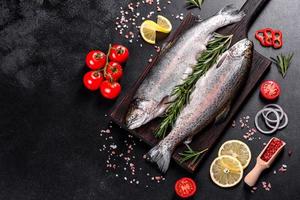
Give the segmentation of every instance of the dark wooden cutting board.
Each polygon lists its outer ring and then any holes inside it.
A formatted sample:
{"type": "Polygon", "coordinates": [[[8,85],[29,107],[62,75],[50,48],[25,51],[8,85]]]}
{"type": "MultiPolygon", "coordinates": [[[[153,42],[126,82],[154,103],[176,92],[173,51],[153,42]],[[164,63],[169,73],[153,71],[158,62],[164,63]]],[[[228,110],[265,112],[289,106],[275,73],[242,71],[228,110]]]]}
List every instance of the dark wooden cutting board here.
{"type": "MultiPolygon", "coordinates": [[[[246,84],[240,94],[235,100],[230,111],[230,112],[225,121],[221,123],[211,125],[196,135],[190,145],[193,150],[212,149],[214,145],[225,129],[231,122],[234,116],[240,108],[259,80],[269,67],[271,65],[271,61],[255,51],[254,51],[251,70],[246,84]]],[[[142,140],[151,146],[153,146],[159,142],[153,135],[160,122],[161,119],[156,119],[145,125],[135,130],[128,130],[125,124],[125,117],[132,98],[138,88],[150,71],[155,65],[160,56],[158,55],[153,62],[149,64],[131,89],[120,102],[113,109],[110,115],[113,121],[129,132],[142,140]]],[[[217,32],[225,35],[234,34],[232,44],[246,37],[247,37],[248,30],[252,23],[270,0],[249,0],[243,5],[242,9],[247,14],[241,22],[218,30],[217,32]]],[[[178,153],[182,152],[187,148],[183,145],[180,145],[173,154],[173,159],[182,167],[191,172],[195,172],[200,163],[203,159],[207,152],[200,157],[197,162],[193,163],[188,161],[183,163],[180,162],[180,157],[178,153]]],[[[193,15],[189,14],[182,23],[175,33],[171,37],[170,42],[174,41],[181,34],[195,22],[195,18],[193,15]]]]}

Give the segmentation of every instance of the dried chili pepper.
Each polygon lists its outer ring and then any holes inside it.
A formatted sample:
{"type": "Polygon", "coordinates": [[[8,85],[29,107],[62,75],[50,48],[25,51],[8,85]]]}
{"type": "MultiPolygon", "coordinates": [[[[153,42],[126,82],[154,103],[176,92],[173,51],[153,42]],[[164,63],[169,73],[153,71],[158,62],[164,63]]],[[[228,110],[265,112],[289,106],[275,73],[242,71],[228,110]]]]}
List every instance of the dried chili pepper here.
{"type": "Polygon", "coordinates": [[[282,39],[283,37],[282,32],[279,30],[273,30],[272,35],[273,44],[273,48],[277,49],[282,47],[283,43],[282,39]]]}

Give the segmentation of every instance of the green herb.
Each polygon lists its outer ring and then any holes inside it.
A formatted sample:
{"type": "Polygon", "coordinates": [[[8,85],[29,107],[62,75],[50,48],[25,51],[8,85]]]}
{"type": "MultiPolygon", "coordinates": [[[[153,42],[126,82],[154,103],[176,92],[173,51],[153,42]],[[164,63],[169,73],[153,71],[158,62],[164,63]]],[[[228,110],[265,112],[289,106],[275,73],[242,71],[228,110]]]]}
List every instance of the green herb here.
{"type": "Polygon", "coordinates": [[[196,7],[201,8],[202,4],[203,4],[204,0],[186,0],[187,5],[190,7],[196,7]]]}
{"type": "Polygon", "coordinates": [[[199,156],[208,150],[208,148],[205,149],[197,152],[197,151],[192,150],[190,146],[188,145],[186,145],[188,149],[189,150],[184,151],[183,153],[179,153],[180,156],[181,154],[181,158],[180,162],[182,163],[191,159],[193,159],[192,161],[192,165],[193,164],[198,160],[199,156]]]}
{"type": "Polygon", "coordinates": [[[208,42],[207,49],[201,55],[197,60],[197,64],[195,65],[193,73],[188,76],[182,84],[176,86],[173,90],[171,95],[177,98],[171,103],[166,112],[166,114],[159,127],[156,131],[155,134],[156,137],[161,138],[165,137],[167,131],[175,122],[180,112],[187,103],[188,103],[190,95],[191,94],[198,79],[207,72],[210,67],[214,65],[217,61],[218,57],[228,49],[231,43],[232,35],[225,36],[215,33],[213,38],[208,42]]]}
{"type": "Polygon", "coordinates": [[[287,55],[285,55],[281,54],[276,57],[276,59],[271,57],[271,59],[277,66],[279,71],[282,75],[284,78],[286,74],[289,66],[293,57],[293,55],[295,54],[291,53],[287,55]]]}

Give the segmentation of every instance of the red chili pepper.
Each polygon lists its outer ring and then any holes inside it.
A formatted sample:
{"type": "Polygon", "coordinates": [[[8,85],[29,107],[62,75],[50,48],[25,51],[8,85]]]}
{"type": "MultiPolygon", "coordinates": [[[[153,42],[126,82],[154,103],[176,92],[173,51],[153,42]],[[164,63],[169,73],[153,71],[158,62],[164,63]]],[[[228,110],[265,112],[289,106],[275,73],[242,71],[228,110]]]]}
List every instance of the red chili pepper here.
{"type": "Polygon", "coordinates": [[[282,47],[283,43],[282,39],[283,37],[282,32],[279,30],[273,30],[272,35],[273,44],[273,48],[277,49],[282,47]]]}
{"type": "Polygon", "coordinates": [[[255,33],[255,38],[259,41],[262,46],[268,47],[272,47],[276,49],[281,48],[283,44],[282,38],[283,38],[282,32],[278,30],[274,30],[270,28],[264,28],[266,29],[257,30],[255,33]]]}
{"type": "Polygon", "coordinates": [[[274,46],[273,45],[273,30],[270,28],[267,28],[263,29],[264,34],[264,38],[265,46],[268,47],[274,46]]]}
{"type": "Polygon", "coordinates": [[[263,29],[261,30],[257,30],[255,33],[255,37],[258,41],[259,39],[259,42],[262,43],[260,44],[264,46],[265,45],[264,40],[264,33],[263,29]]]}

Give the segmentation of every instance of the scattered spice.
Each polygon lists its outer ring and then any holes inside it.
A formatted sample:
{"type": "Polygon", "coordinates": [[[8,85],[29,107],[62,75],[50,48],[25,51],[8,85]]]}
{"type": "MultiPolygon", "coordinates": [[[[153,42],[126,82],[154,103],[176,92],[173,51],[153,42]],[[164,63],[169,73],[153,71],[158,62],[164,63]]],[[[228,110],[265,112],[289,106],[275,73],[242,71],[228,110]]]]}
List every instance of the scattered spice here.
{"type": "Polygon", "coordinates": [[[266,191],[270,191],[272,187],[271,183],[270,182],[262,181],[263,190],[264,188],[266,191]]]}
{"type": "MultiPolygon", "coordinates": [[[[159,183],[166,180],[163,176],[155,174],[151,175],[152,174],[141,167],[136,162],[142,158],[135,154],[136,139],[132,135],[128,135],[126,139],[122,141],[118,141],[114,139],[112,131],[113,126],[111,121],[107,128],[101,130],[99,135],[104,143],[99,150],[99,151],[108,156],[105,161],[105,169],[106,173],[113,173],[115,178],[119,178],[129,184],[141,185],[148,189],[151,183],[159,183]],[[137,179],[141,176],[141,180],[137,179]]],[[[145,155],[141,157],[145,160],[146,156],[145,155]]]]}
{"type": "Polygon", "coordinates": [[[251,193],[254,193],[257,189],[257,187],[255,186],[251,188],[251,193]]]}
{"type": "Polygon", "coordinates": [[[287,165],[286,164],[282,164],[280,168],[278,170],[279,172],[283,172],[282,173],[287,171],[287,165]]]}
{"type": "Polygon", "coordinates": [[[236,128],[236,127],[240,129],[246,129],[246,132],[244,132],[243,137],[246,140],[251,141],[255,139],[256,139],[260,140],[261,138],[260,136],[256,137],[255,136],[256,132],[257,134],[257,129],[255,127],[251,127],[250,125],[250,121],[251,119],[249,115],[241,117],[240,117],[238,121],[239,123],[236,122],[236,120],[233,120],[232,123],[232,128],[236,128]]]}
{"type": "Polygon", "coordinates": [[[292,153],[292,150],[289,150],[288,152],[288,156],[291,157],[292,153]]]}

